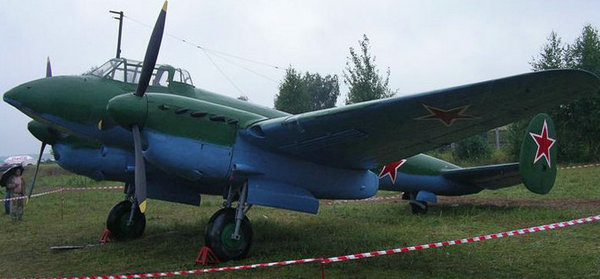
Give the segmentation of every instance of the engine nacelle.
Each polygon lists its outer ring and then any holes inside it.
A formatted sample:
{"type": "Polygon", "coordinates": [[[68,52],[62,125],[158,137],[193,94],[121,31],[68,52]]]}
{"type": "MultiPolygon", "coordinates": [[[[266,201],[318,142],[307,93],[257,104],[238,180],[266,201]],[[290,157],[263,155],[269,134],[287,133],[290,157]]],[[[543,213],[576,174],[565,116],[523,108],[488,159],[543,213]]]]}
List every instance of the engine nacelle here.
{"type": "Polygon", "coordinates": [[[231,170],[232,147],[207,143],[198,140],[167,135],[162,133],[154,132],[148,128],[142,131],[147,141],[147,148],[144,152],[144,157],[149,163],[165,172],[165,173],[175,175],[193,181],[204,181],[227,180],[231,170]]]}
{"type": "Polygon", "coordinates": [[[57,143],[52,146],[56,162],[62,167],[77,174],[87,176],[95,180],[109,180],[126,181],[131,174],[134,158],[131,153],[120,149],[103,147],[93,148],[79,147],[71,144],[57,143]]]}

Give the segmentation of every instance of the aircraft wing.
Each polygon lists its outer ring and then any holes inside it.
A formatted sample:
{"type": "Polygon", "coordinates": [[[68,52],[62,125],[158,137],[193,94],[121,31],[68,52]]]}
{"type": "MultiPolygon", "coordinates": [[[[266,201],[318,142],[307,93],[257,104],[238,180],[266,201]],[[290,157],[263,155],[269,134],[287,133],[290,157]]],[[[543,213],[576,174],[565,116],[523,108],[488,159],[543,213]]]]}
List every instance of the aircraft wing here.
{"type": "Polygon", "coordinates": [[[247,140],[264,148],[321,164],[343,168],[370,169],[448,144],[464,138],[496,128],[570,102],[579,97],[588,96],[598,92],[600,88],[600,80],[593,73],[577,70],[553,70],[523,74],[505,78],[407,96],[389,98],[312,112],[261,121],[248,127],[242,134],[247,140]]]}

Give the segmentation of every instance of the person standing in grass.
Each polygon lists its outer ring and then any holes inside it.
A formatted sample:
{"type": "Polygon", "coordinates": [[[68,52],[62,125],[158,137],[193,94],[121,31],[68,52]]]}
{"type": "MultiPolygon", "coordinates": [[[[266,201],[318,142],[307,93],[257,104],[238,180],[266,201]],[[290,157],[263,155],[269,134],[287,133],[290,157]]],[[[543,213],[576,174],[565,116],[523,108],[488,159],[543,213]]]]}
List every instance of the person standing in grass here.
{"type": "Polygon", "coordinates": [[[22,220],[24,203],[24,199],[23,199],[25,191],[25,184],[23,180],[21,175],[23,171],[23,167],[19,165],[7,171],[8,177],[6,185],[9,192],[10,190],[11,197],[16,199],[10,201],[10,215],[13,220],[22,220]],[[12,172],[12,174],[9,173],[12,172]]]}
{"type": "Polygon", "coordinates": [[[5,210],[5,214],[10,214],[10,201],[7,200],[10,199],[11,195],[10,196],[10,191],[7,189],[6,191],[4,204],[5,210]]]}
{"type": "MultiPolygon", "coordinates": [[[[6,215],[10,214],[10,201],[7,199],[10,199],[10,192],[7,188],[6,193],[6,195],[4,195],[4,211],[6,214],[6,215]]],[[[0,186],[5,187],[6,187],[6,181],[4,176],[9,168],[5,168],[2,173],[2,178],[0,178],[0,186]]],[[[1,168],[4,168],[5,163],[1,168]]]]}
{"type": "MultiPolygon", "coordinates": [[[[5,187],[6,187],[8,182],[8,178],[12,175],[12,172],[14,172],[17,165],[12,165],[5,169],[4,170],[1,177],[0,178],[0,186],[5,187]]],[[[11,191],[8,189],[6,189],[5,199],[4,203],[5,211],[6,215],[10,214],[10,205],[11,191]]]]}

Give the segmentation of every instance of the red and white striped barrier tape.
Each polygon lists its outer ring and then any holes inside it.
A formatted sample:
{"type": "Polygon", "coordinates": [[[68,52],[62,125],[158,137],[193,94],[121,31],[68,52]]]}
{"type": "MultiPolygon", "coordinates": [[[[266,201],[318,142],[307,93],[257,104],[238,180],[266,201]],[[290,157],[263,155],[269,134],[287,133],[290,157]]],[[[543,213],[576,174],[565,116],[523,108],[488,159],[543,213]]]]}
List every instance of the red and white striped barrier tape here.
{"type": "Polygon", "coordinates": [[[66,191],[77,191],[94,190],[107,190],[118,189],[122,189],[125,187],[121,186],[106,186],[102,187],[85,187],[67,188],[62,188],[66,191]]]}
{"type": "MultiPolygon", "coordinates": [[[[349,203],[356,202],[366,202],[386,200],[390,200],[397,199],[398,197],[397,195],[395,196],[373,197],[371,198],[360,200],[338,200],[327,203],[329,204],[349,203]]],[[[107,186],[103,187],[94,187],[62,188],[65,191],[74,191],[97,190],[104,190],[119,189],[123,189],[123,186],[107,186]]],[[[591,164],[582,165],[574,166],[564,167],[558,168],[561,170],[578,169],[594,167],[600,167],[600,163],[595,163],[591,164]]],[[[32,195],[32,197],[37,197],[53,193],[61,192],[61,189],[32,195]]],[[[17,198],[1,199],[0,198],[0,202],[3,202],[20,199],[24,199],[27,197],[15,197],[17,198]]]]}
{"type": "Polygon", "coordinates": [[[257,269],[255,268],[281,266],[317,262],[323,264],[362,259],[405,252],[415,251],[419,250],[464,244],[513,236],[527,234],[549,230],[562,228],[596,221],[600,221],[600,215],[563,222],[498,233],[485,235],[474,237],[426,244],[400,248],[348,255],[325,258],[308,258],[304,259],[246,265],[181,271],[159,272],[117,275],[69,277],[62,278],[79,279],[89,278],[102,279],[114,279],[162,277],[181,275],[197,274],[214,272],[240,270],[257,269]]]}
{"type": "MultiPolygon", "coordinates": [[[[34,194],[30,197],[37,197],[46,195],[54,193],[60,192],[63,190],[61,189],[45,192],[34,194]]],[[[23,196],[22,196],[6,199],[0,199],[0,202],[4,202],[9,201],[23,199],[27,199],[27,195],[23,196]]]]}
{"type": "Polygon", "coordinates": [[[596,167],[600,166],[600,163],[592,163],[594,164],[590,164],[574,166],[563,167],[559,168],[560,170],[577,169],[585,168],[596,167]]]}
{"type": "MultiPolygon", "coordinates": [[[[55,193],[69,191],[75,191],[96,190],[106,190],[119,189],[123,189],[123,186],[108,186],[104,187],[85,187],[71,188],[67,187],[59,188],[55,190],[44,192],[32,195],[31,198],[42,196],[55,193]]],[[[0,202],[5,202],[15,200],[23,199],[27,199],[27,195],[23,196],[6,199],[0,199],[0,202]]]]}
{"type": "Polygon", "coordinates": [[[327,263],[360,259],[398,253],[434,248],[457,245],[494,239],[513,236],[520,235],[561,228],[592,222],[600,220],[600,215],[590,217],[572,220],[571,221],[555,223],[551,224],[504,232],[473,237],[441,242],[432,243],[401,248],[391,249],[373,252],[364,253],[327,258],[323,260],[323,263],[327,263]]]}

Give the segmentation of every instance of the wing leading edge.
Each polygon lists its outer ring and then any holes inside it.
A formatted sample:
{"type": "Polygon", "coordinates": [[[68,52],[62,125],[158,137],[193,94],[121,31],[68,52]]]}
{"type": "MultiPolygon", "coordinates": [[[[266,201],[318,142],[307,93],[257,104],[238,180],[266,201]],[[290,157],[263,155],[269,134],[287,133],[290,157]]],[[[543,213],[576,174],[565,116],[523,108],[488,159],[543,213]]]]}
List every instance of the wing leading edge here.
{"type": "Polygon", "coordinates": [[[591,73],[579,70],[552,70],[531,73],[414,95],[377,100],[335,108],[267,120],[254,124],[241,134],[251,142],[263,148],[318,163],[341,168],[370,169],[401,158],[405,158],[518,120],[599,91],[600,85],[598,77],[591,73]]]}

